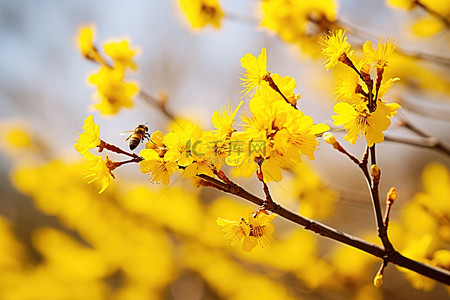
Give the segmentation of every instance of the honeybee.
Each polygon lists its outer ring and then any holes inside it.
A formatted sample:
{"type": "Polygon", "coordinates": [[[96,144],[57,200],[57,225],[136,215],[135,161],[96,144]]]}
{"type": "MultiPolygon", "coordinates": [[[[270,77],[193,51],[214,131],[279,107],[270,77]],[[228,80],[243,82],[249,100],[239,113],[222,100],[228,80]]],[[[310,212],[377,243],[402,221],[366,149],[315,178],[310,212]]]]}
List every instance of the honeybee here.
{"type": "Polygon", "coordinates": [[[146,139],[150,140],[150,135],[148,132],[148,127],[145,125],[140,124],[142,125],[139,125],[133,130],[125,132],[125,134],[131,133],[127,138],[125,141],[129,141],[129,146],[130,150],[134,150],[139,144],[142,140],[142,142],[146,139]]]}

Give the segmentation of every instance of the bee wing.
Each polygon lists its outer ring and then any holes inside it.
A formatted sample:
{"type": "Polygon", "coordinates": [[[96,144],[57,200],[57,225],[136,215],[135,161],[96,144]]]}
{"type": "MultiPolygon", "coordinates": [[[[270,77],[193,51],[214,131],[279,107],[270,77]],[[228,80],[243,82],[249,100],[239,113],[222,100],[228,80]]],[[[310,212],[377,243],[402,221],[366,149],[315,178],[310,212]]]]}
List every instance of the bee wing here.
{"type": "Polygon", "coordinates": [[[118,134],[125,136],[128,135],[128,137],[124,140],[126,141],[131,137],[134,132],[134,130],[128,130],[130,131],[125,131],[118,134]]]}
{"type": "Polygon", "coordinates": [[[135,130],[127,130],[129,131],[125,131],[118,133],[123,136],[124,136],[132,134],[134,131],[135,130]]]}

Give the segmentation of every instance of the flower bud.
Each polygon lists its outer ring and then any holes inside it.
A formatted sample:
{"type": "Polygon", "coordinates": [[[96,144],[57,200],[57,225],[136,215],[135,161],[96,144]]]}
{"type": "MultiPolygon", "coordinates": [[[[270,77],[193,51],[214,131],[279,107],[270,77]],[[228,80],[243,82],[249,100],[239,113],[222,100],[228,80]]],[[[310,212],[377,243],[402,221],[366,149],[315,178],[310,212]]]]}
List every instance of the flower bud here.
{"type": "Polygon", "coordinates": [[[326,132],[323,134],[323,138],[325,142],[332,145],[336,143],[337,142],[333,134],[329,133],[330,132],[326,132]]]}
{"type": "Polygon", "coordinates": [[[374,279],[373,284],[376,288],[379,288],[383,286],[384,281],[383,274],[379,273],[378,272],[374,279]]]}
{"type": "Polygon", "coordinates": [[[371,173],[373,178],[379,178],[380,176],[380,170],[377,165],[373,164],[371,167],[371,173]]]}
{"type": "Polygon", "coordinates": [[[397,195],[396,190],[394,187],[392,187],[387,194],[387,203],[389,204],[393,204],[396,199],[397,199],[397,195]]]}

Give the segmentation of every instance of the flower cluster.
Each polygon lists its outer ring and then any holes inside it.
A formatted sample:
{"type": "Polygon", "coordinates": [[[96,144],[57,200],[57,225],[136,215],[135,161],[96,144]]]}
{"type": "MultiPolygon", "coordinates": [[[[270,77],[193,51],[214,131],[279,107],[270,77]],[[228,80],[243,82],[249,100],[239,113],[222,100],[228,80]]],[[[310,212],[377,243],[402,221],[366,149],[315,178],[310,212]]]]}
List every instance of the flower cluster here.
{"type": "Polygon", "coordinates": [[[310,55],[314,55],[317,51],[318,40],[322,34],[335,27],[337,11],[337,3],[333,0],[300,1],[280,0],[266,0],[261,2],[261,7],[262,15],[261,26],[277,33],[285,42],[294,44],[310,55]]]}
{"type": "Polygon", "coordinates": [[[183,128],[178,128],[164,135],[158,131],[153,134],[145,149],[140,153],[144,160],[140,163],[142,173],[150,173],[154,181],[161,181],[165,184],[169,184],[169,177],[179,168],[184,170],[186,176],[204,175],[213,176],[225,164],[236,167],[237,173],[243,176],[250,176],[261,167],[265,182],[281,180],[282,176],[281,170],[299,163],[302,155],[306,155],[309,159],[314,159],[314,152],[318,145],[317,136],[330,128],[322,124],[315,125],[312,119],[295,108],[300,95],[295,95],[293,91],[296,85],[294,79],[276,74],[272,74],[266,70],[266,52],[264,48],[258,58],[250,54],[246,54],[241,60],[242,66],[247,69],[244,80],[245,95],[255,90],[249,105],[250,114],[242,114],[242,130],[237,130],[233,127],[237,112],[243,102],[234,110],[229,105],[214,113],[211,121],[216,129],[205,132],[193,124],[188,124],[183,128]]]}
{"type": "Polygon", "coordinates": [[[371,42],[367,41],[363,47],[364,57],[357,64],[353,64],[351,46],[348,42],[343,30],[332,32],[325,37],[322,42],[323,46],[323,54],[327,57],[326,68],[330,69],[340,62],[351,68],[354,72],[350,74],[345,74],[341,79],[336,91],[337,99],[341,101],[334,106],[334,111],[337,115],[332,117],[335,125],[342,125],[347,131],[345,139],[353,144],[361,137],[364,136],[369,147],[384,140],[384,132],[391,124],[390,118],[395,115],[400,105],[393,103],[387,103],[381,99],[391,87],[392,83],[398,80],[398,78],[392,78],[383,81],[383,74],[385,69],[388,65],[389,59],[397,44],[389,40],[383,43],[379,41],[376,49],[374,49],[371,42]],[[375,85],[371,74],[371,69],[376,70],[376,76],[375,85]]]}
{"type": "Polygon", "coordinates": [[[253,95],[249,102],[249,113],[244,114],[242,118],[243,124],[243,131],[233,133],[231,140],[237,145],[241,144],[244,151],[234,151],[227,160],[228,164],[237,167],[239,175],[249,176],[258,169],[262,169],[264,181],[280,181],[282,177],[281,170],[291,167],[300,162],[302,155],[306,155],[309,159],[314,159],[314,153],[318,144],[317,137],[330,128],[326,125],[322,124],[315,125],[311,117],[306,115],[297,108],[297,101],[301,96],[294,94],[295,80],[287,76],[283,77],[277,74],[267,71],[267,65],[266,50],[263,48],[258,58],[250,54],[245,55],[241,60],[242,66],[246,69],[245,78],[242,79],[246,95],[253,91],[253,95]]]}
{"type": "Polygon", "coordinates": [[[130,48],[129,40],[114,41],[104,44],[104,52],[113,62],[113,64],[109,64],[94,45],[94,27],[82,27],[80,31],[78,39],[79,48],[84,57],[97,63],[101,66],[98,72],[89,76],[88,82],[97,87],[97,92],[94,97],[100,101],[92,106],[95,109],[99,110],[102,114],[111,115],[118,113],[121,108],[129,108],[133,106],[133,102],[132,97],[138,93],[139,89],[137,83],[125,81],[125,73],[127,69],[136,70],[136,66],[133,60],[134,55],[140,50],[136,48],[130,48]]]}
{"type": "Polygon", "coordinates": [[[85,119],[82,133],[80,133],[74,147],[83,157],[88,163],[88,171],[85,175],[85,178],[94,177],[88,182],[90,183],[97,180],[101,183],[101,187],[99,194],[106,190],[114,176],[112,172],[118,165],[118,163],[111,161],[107,156],[105,161],[99,156],[97,156],[89,152],[92,149],[99,147],[99,153],[107,144],[100,139],[100,126],[95,124],[92,114],[85,119]]]}

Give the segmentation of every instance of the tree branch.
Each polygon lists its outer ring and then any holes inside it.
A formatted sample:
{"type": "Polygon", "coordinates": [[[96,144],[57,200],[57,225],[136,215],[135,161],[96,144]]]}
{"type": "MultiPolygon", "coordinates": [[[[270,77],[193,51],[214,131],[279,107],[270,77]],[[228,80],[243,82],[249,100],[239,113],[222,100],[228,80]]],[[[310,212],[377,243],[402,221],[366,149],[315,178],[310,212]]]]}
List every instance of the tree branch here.
{"type": "MultiPolygon", "coordinates": [[[[450,285],[450,272],[446,270],[435,267],[418,262],[405,257],[396,251],[388,252],[382,247],[345,233],[328,226],[294,213],[273,202],[272,204],[267,206],[266,209],[286,219],[320,235],[334,240],[353,247],[377,257],[381,258],[389,262],[416,272],[420,274],[448,285],[450,285]]],[[[247,200],[261,207],[266,201],[248,192],[244,189],[236,184],[230,181],[230,185],[214,178],[202,174],[197,176],[207,182],[209,186],[214,186],[220,190],[234,195],[247,200]]]]}

